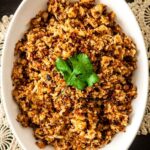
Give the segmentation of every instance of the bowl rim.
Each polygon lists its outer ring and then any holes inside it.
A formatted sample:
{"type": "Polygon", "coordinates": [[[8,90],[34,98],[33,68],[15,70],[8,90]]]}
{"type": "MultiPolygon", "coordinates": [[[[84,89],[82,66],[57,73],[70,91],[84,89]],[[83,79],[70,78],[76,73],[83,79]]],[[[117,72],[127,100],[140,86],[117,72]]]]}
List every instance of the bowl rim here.
{"type": "MultiPolygon", "coordinates": [[[[10,35],[12,25],[15,23],[16,18],[19,14],[19,13],[24,6],[24,4],[29,0],[23,0],[18,7],[10,23],[6,34],[4,43],[2,53],[2,57],[1,64],[2,62],[1,69],[1,95],[2,105],[4,106],[4,110],[6,115],[7,120],[11,130],[18,142],[21,147],[26,150],[26,147],[25,149],[24,145],[18,136],[10,119],[10,115],[9,117],[8,112],[6,104],[6,99],[3,93],[4,91],[3,85],[4,87],[3,78],[4,63],[5,55],[5,51],[6,53],[5,49],[7,48],[8,38],[10,35]]],[[[147,100],[144,101],[146,102],[142,104],[145,105],[143,110],[142,111],[142,118],[144,117],[144,115],[148,98],[149,81],[149,69],[148,60],[149,59],[145,60],[146,64],[146,68],[147,72],[145,72],[146,75],[145,76],[147,81],[146,85],[145,98],[147,98],[147,100]]],[[[142,42],[144,43],[144,47],[145,45],[145,44],[143,36],[141,30],[133,13],[125,0],[122,0],[125,6],[126,4],[128,8],[128,11],[130,11],[130,14],[133,15],[135,20],[137,24],[138,29],[140,30],[140,34],[142,35],[142,42]]],[[[133,137],[130,141],[128,146],[126,146],[127,148],[127,150],[132,143],[135,137],[137,132],[135,132],[133,137]]],[[[141,119],[139,123],[138,128],[139,129],[141,123],[143,119],[142,119],[141,119]]],[[[146,54],[146,58],[148,58],[147,55],[146,47],[145,47],[145,51],[144,53],[146,54]]]]}
{"type": "Polygon", "coordinates": [[[4,86],[3,81],[3,71],[4,67],[5,51],[6,53],[5,49],[7,48],[7,40],[11,31],[11,28],[12,26],[15,22],[15,20],[19,13],[22,9],[24,6],[24,4],[29,0],[22,0],[22,1],[19,5],[14,14],[12,20],[11,20],[7,30],[6,33],[4,41],[4,43],[2,51],[1,67],[1,84],[0,82],[1,86],[1,96],[2,104],[4,108],[5,113],[8,123],[13,134],[19,144],[23,150],[27,150],[26,149],[20,138],[18,137],[17,132],[16,132],[10,119],[10,115],[9,117],[7,107],[5,102],[6,100],[4,95],[3,93],[4,91],[3,84],[4,86]]]}

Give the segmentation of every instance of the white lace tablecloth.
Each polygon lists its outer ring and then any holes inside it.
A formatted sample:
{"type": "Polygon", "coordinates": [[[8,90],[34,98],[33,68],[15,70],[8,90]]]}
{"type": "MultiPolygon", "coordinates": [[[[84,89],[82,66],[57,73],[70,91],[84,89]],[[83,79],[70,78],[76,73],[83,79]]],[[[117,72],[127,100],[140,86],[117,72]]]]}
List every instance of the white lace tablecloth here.
{"type": "MultiPolygon", "coordinates": [[[[134,2],[130,3],[129,4],[129,5],[133,11],[138,21],[144,36],[146,46],[149,60],[149,65],[150,63],[150,0],[134,0],[134,2]]],[[[6,119],[5,114],[1,101],[0,102],[0,150],[21,150],[21,149],[18,144],[10,129],[6,119]]],[[[144,118],[139,131],[138,134],[147,135],[149,132],[150,134],[150,91],[149,94],[149,98],[144,118]]],[[[10,16],[3,16],[0,22],[0,57],[1,59],[3,45],[5,34],[8,27],[10,20],[11,22],[12,15],[10,16]]]]}

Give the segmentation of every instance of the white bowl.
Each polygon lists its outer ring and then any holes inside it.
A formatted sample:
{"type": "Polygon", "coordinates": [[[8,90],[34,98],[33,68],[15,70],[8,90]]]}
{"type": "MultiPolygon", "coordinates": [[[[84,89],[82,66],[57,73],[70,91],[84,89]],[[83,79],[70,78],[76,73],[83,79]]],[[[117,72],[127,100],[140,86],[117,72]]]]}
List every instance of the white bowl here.
{"type": "MultiPolygon", "coordinates": [[[[35,144],[35,140],[32,134],[33,134],[32,129],[28,128],[24,128],[16,121],[16,117],[18,113],[18,107],[14,101],[11,94],[12,88],[12,83],[11,76],[14,58],[14,50],[16,42],[21,39],[25,31],[27,30],[29,21],[32,18],[41,10],[45,9],[48,0],[24,0],[21,4],[17,10],[9,27],[5,42],[3,51],[2,64],[2,98],[6,114],[8,120],[12,130],[19,143],[24,150],[40,150],[35,144]]],[[[137,65],[138,67],[135,73],[134,78],[134,83],[136,84],[138,91],[138,95],[136,99],[132,102],[133,111],[130,117],[130,123],[126,129],[126,132],[122,132],[118,134],[113,138],[112,142],[103,148],[103,150],[126,150],[130,145],[135,137],[141,123],[144,113],[147,100],[148,86],[148,63],[145,46],[141,32],[137,22],[135,18],[127,4],[124,0],[120,0],[116,1],[112,0],[100,0],[107,5],[117,14],[118,22],[122,27],[125,33],[132,37],[137,46],[138,50],[138,60],[137,65]]],[[[52,148],[46,147],[45,150],[51,149],[52,148]]]]}

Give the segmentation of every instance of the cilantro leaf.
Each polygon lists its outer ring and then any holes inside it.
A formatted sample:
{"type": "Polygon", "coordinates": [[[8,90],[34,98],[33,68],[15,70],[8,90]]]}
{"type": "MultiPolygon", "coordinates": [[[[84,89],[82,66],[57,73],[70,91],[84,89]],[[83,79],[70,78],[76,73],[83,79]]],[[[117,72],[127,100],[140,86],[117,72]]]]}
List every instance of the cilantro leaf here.
{"type": "Polygon", "coordinates": [[[92,75],[88,77],[90,78],[87,79],[88,86],[92,86],[94,83],[98,82],[99,79],[97,75],[95,74],[97,73],[92,73],[94,74],[90,74],[92,75]]]}
{"type": "Polygon", "coordinates": [[[57,70],[58,70],[62,72],[66,72],[71,73],[72,71],[67,63],[67,62],[60,58],[59,57],[56,61],[56,66],[57,70]]]}
{"type": "Polygon", "coordinates": [[[68,84],[75,87],[80,90],[82,90],[86,87],[86,83],[83,82],[75,76],[73,76],[69,81],[69,83],[68,84]]]}
{"type": "Polygon", "coordinates": [[[71,63],[73,67],[73,71],[76,75],[85,73],[89,73],[93,71],[93,67],[87,55],[85,54],[80,54],[76,55],[70,58],[69,60],[71,63]]]}
{"type": "Polygon", "coordinates": [[[92,72],[93,71],[93,67],[91,62],[87,55],[85,54],[80,54],[76,56],[78,57],[77,58],[80,63],[85,67],[84,69],[88,72],[92,72]]]}
{"type": "Polygon", "coordinates": [[[67,60],[66,61],[60,58],[59,57],[56,61],[56,66],[57,70],[61,72],[61,73],[64,77],[64,78],[67,83],[67,85],[70,85],[75,87],[80,90],[82,90],[86,87],[88,86],[92,86],[94,84],[99,81],[99,79],[95,72],[94,72],[92,63],[91,62],[89,58],[86,54],[81,54],[83,53],[75,55],[67,60]]]}

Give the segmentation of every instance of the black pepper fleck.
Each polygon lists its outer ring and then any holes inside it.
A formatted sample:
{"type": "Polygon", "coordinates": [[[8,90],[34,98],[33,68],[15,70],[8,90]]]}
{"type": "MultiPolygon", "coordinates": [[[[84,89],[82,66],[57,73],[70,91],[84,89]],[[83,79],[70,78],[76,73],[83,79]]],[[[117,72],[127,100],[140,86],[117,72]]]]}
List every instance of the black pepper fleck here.
{"type": "Polygon", "coordinates": [[[50,81],[51,79],[50,75],[47,74],[47,80],[50,81]]]}

